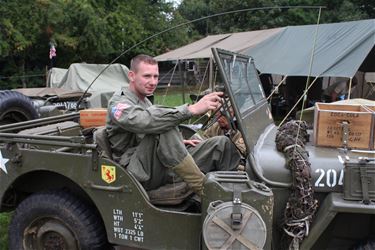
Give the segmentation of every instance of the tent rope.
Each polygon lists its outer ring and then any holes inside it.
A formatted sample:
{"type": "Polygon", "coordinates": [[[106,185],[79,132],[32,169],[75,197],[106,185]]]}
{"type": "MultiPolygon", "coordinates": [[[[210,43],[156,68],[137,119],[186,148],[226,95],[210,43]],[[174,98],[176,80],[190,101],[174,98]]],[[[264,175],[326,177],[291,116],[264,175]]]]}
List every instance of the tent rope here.
{"type": "MultiPolygon", "coordinates": [[[[177,62],[174,67],[173,66],[173,71],[168,83],[167,86],[165,93],[163,96],[162,103],[163,104],[165,103],[166,97],[168,93],[169,88],[170,88],[173,77],[178,64],[177,62]]],[[[169,70],[167,74],[172,71],[172,69],[170,70],[169,70]]]]}
{"type": "Polygon", "coordinates": [[[268,101],[270,99],[280,86],[282,84],[283,84],[288,76],[287,74],[276,86],[266,99],[268,101]]]}

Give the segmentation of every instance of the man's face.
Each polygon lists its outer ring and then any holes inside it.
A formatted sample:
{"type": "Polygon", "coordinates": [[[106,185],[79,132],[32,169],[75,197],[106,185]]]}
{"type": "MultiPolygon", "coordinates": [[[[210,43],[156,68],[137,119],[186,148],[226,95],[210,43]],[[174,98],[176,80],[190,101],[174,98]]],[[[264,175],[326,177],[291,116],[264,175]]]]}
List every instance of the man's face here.
{"type": "Polygon", "coordinates": [[[228,130],[230,128],[229,123],[225,116],[220,114],[220,112],[218,112],[218,116],[219,116],[217,121],[219,124],[220,128],[225,129],[223,130],[228,130]]]}
{"type": "Polygon", "coordinates": [[[138,68],[134,71],[129,71],[130,87],[135,93],[136,94],[142,99],[147,96],[153,94],[157,86],[158,82],[159,74],[158,66],[157,64],[153,65],[142,62],[138,65],[138,68]]]}
{"type": "MultiPolygon", "coordinates": [[[[229,130],[230,128],[230,124],[228,120],[225,115],[224,116],[221,112],[217,112],[216,114],[218,117],[217,123],[218,122],[221,129],[225,130],[229,130]]],[[[233,117],[234,117],[234,111],[232,107],[229,108],[230,116],[233,117]]]]}

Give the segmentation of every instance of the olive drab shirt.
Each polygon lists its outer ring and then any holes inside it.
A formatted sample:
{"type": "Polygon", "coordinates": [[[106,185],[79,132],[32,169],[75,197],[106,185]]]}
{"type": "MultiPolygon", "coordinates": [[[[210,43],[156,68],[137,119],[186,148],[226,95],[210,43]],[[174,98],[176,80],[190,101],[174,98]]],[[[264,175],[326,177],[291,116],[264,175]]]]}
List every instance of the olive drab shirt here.
{"type": "MultiPolygon", "coordinates": [[[[236,146],[239,151],[240,151],[242,155],[246,155],[246,147],[244,141],[240,132],[238,131],[237,130],[234,134],[230,133],[230,138],[236,146]]],[[[210,138],[215,136],[224,135],[225,135],[226,131],[223,130],[220,126],[218,122],[216,122],[210,127],[206,130],[204,131],[203,136],[205,138],[210,138]]]]}
{"type": "Polygon", "coordinates": [[[116,92],[110,100],[108,106],[108,110],[106,127],[112,151],[112,156],[114,160],[120,162],[121,165],[126,166],[129,164],[130,158],[141,141],[146,134],[162,134],[176,127],[183,121],[191,118],[192,114],[188,109],[188,104],[176,107],[168,107],[153,105],[146,97],[143,101],[127,87],[118,92],[116,92]]]}

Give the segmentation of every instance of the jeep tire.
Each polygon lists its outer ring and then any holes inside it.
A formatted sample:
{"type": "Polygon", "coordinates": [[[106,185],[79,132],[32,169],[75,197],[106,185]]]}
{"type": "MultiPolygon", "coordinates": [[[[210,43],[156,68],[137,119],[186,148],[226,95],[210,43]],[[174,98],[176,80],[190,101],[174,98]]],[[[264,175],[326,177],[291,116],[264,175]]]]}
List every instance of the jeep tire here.
{"type": "Polygon", "coordinates": [[[0,91],[0,125],[8,124],[35,119],[39,117],[38,113],[33,104],[31,100],[26,96],[16,91],[4,90],[6,91],[0,91]]]}
{"type": "Polygon", "coordinates": [[[106,234],[103,223],[96,211],[69,193],[64,191],[46,191],[48,192],[37,193],[30,196],[20,203],[14,214],[9,227],[9,249],[23,249],[27,250],[36,249],[48,249],[91,250],[108,249],[106,234]]]}

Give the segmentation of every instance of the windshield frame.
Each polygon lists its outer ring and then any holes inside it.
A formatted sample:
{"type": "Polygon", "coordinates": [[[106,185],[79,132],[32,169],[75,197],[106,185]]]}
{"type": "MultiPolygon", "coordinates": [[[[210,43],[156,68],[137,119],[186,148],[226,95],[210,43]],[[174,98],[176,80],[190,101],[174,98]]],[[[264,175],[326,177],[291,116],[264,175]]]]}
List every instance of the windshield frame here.
{"type": "MultiPolygon", "coordinates": [[[[254,149],[257,142],[261,135],[270,124],[274,124],[270,108],[265,96],[253,59],[248,56],[216,48],[212,48],[212,50],[216,64],[221,75],[225,89],[225,94],[229,97],[237,122],[238,129],[242,135],[247,149],[247,153],[251,153],[254,149]],[[232,80],[239,76],[234,76],[233,73],[239,73],[239,71],[230,70],[231,64],[235,66],[238,61],[242,65],[246,65],[246,76],[240,81],[232,80]],[[240,92],[236,93],[236,90],[245,91],[250,91],[244,94],[240,92]],[[241,100],[241,95],[249,100],[245,101],[241,100]],[[250,85],[249,80],[253,81],[252,85],[250,85]],[[254,90],[259,92],[254,94],[254,90]],[[256,94],[259,98],[255,98],[256,94]],[[245,96],[249,94],[251,96],[245,96]]],[[[239,74],[244,75],[243,72],[239,74]]]]}

